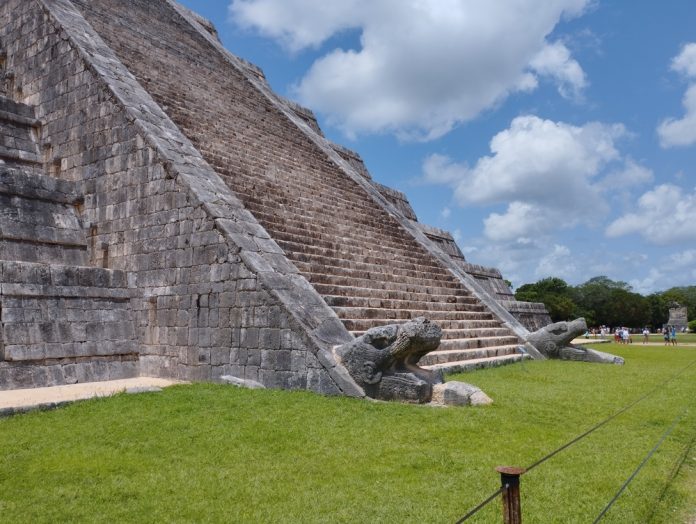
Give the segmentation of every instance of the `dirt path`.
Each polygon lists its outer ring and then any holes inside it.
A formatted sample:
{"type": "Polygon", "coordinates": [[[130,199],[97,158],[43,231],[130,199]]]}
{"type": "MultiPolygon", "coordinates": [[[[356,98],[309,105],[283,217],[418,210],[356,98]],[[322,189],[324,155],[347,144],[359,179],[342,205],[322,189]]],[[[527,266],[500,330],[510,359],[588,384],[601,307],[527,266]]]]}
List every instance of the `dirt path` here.
{"type": "Polygon", "coordinates": [[[123,391],[135,393],[139,392],[152,391],[181,382],[165,379],[145,377],[127,379],[40,388],[0,391],[0,416],[36,409],[46,409],[67,403],[96,397],[109,396],[123,391]]]}

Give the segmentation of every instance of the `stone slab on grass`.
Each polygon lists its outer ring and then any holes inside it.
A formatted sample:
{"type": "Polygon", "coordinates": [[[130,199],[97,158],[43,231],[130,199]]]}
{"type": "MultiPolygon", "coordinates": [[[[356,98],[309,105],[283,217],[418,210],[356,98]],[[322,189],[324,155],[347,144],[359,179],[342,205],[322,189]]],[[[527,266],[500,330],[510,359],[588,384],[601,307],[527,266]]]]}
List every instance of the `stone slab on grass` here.
{"type": "Polygon", "coordinates": [[[110,381],[82,383],[51,387],[0,391],[0,417],[36,409],[51,409],[71,402],[98,397],[110,396],[122,392],[148,392],[183,382],[168,379],[145,377],[134,378],[110,381]]]}

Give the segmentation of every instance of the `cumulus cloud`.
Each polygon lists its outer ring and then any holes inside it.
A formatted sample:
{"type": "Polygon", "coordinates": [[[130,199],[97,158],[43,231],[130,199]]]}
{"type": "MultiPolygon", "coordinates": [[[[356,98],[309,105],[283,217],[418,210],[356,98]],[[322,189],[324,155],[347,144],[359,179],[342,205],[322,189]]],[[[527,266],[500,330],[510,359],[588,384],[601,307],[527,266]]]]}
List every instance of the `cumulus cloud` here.
{"type": "Polygon", "coordinates": [[[684,251],[675,253],[669,256],[669,265],[670,269],[678,270],[681,269],[688,269],[696,274],[696,249],[689,249],[684,251]]]}
{"type": "Polygon", "coordinates": [[[446,133],[459,123],[473,119],[481,112],[501,102],[512,93],[535,89],[541,79],[548,78],[555,82],[563,96],[577,97],[586,85],[585,74],[564,43],[547,39],[561,19],[580,16],[591,0],[516,0],[508,2],[492,2],[488,0],[344,0],[340,2],[326,2],[322,0],[234,0],[230,6],[231,17],[237,24],[276,39],[292,51],[319,46],[333,36],[352,29],[360,32],[359,49],[330,49],[317,60],[294,90],[302,102],[326,115],[330,123],[348,134],[394,132],[403,138],[434,139],[446,133]]]}
{"type": "Polygon", "coordinates": [[[696,143],[696,82],[696,43],[689,43],[684,46],[679,54],[672,60],[671,69],[692,80],[683,98],[684,114],[683,118],[668,118],[661,122],[657,129],[660,143],[663,148],[682,146],[688,146],[696,143]]]}
{"type": "Polygon", "coordinates": [[[634,160],[629,157],[626,159],[622,168],[612,171],[605,176],[601,182],[601,186],[612,191],[621,190],[622,188],[631,189],[637,186],[651,183],[654,179],[654,175],[652,170],[635,162],[634,160]]]}
{"type": "Polygon", "coordinates": [[[696,241],[696,189],[689,192],[675,185],[669,184],[662,184],[643,194],[638,201],[637,210],[633,212],[625,214],[614,221],[607,227],[606,234],[610,237],[617,237],[635,233],[639,234],[652,244],[667,245],[685,241],[696,241]]]}
{"type": "Polygon", "coordinates": [[[587,82],[585,74],[578,62],[572,58],[569,50],[562,42],[558,41],[546,46],[534,57],[530,63],[531,68],[539,74],[548,76],[554,79],[558,86],[559,93],[566,98],[573,98],[577,99],[581,97],[582,90],[586,87],[587,82]]]}
{"type": "Polygon", "coordinates": [[[263,35],[277,40],[290,50],[296,52],[308,47],[316,47],[336,33],[348,29],[361,26],[360,10],[368,6],[370,2],[365,0],[344,0],[340,2],[326,2],[310,0],[234,0],[229,6],[229,14],[233,21],[243,28],[257,30],[263,35]]]}
{"type": "Polygon", "coordinates": [[[550,217],[549,211],[527,203],[515,201],[509,204],[507,210],[504,214],[492,213],[484,220],[484,234],[489,239],[502,242],[514,239],[524,239],[531,233],[537,235],[545,233],[553,229],[554,224],[550,217]]]}
{"type": "Polygon", "coordinates": [[[550,252],[540,258],[539,262],[536,269],[536,275],[540,278],[554,276],[570,280],[577,274],[577,268],[575,264],[576,258],[571,253],[570,249],[563,245],[556,244],[550,252]]]}
{"type": "Polygon", "coordinates": [[[687,249],[687,250],[670,254],[662,258],[656,265],[656,267],[652,267],[644,277],[634,279],[629,282],[634,290],[642,294],[648,294],[657,291],[662,291],[675,286],[686,285],[692,285],[696,276],[696,249],[687,249]]]}
{"type": "Polygon", "coordinates": [[[696,43],[689,43],[684,45],[681,52],[672,61],[671,68],[675,71],[691,78],[696,78],[696,43]]]}
{"type": "Polygon", "coordinates": [[[515,117],[509,128],[496,134],[490,142],[491,154],[480,158],[472,168],[442,155],[433,155],[424,160],[423,169],[425,181],[453,186],[456,201],[463,206],[471,204],[488,205],[504,203],[508,206],[504,213],[493,213],[485,220],[485,233],[490,239],[499,241],[542,234],[581,222],[590,223],[607,211],[599,176],[609,163],[622,160],[614,142],[627,133],[621,124],[605,124],[594,122],[579,126],[542,119],[534,115],[515,117]]]}

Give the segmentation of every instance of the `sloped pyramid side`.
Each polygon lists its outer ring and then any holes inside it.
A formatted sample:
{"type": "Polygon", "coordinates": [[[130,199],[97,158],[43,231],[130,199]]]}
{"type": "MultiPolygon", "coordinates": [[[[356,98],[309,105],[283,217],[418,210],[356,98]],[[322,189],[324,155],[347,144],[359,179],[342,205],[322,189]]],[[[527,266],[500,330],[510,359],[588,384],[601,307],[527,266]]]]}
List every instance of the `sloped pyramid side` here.
{"type": "Polygon", "coordinates": [[[527,330],[385,198],[370,182],[354,170],[320,134],[268,88],[260,73],[224,50],[215,38],[174,2],[132,0],[119,3],[102,1],[74,2],[101,36],[249,209],[352,332],[358,333],[373,326],[425,315],[444,325],[450,349],[463,357],[469,351],[487,348],[489,356],[503,357],[512,353],[527,330]]]}
{"type": "Polygon", "coordinates": [[[50,145],[57,167],[55,177],[72,181],[85,200],[79,207],[92,239],[86,256],[96,264],[108,250],[110,267],[127,275],[130,310],[135,318],[141,374],[196,380],[213,380],[227,374],[259,381],[269,386],[362,396],[362,392],[326,349],[352,339],[337,317],[195,149],[141,87],[68,0],[10,0],[0,5],[0,38],[14,67],[16,88],[22,101],[36,107],[36,117],[42,121],[43,142],[50,145]]]}

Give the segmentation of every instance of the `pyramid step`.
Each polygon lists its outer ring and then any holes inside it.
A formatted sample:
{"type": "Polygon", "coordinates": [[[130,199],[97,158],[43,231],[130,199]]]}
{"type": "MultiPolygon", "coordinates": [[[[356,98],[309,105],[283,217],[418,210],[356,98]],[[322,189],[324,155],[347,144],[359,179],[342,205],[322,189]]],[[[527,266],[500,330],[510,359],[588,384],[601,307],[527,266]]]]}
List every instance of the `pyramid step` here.
{"type": "Polygon", "coordinates": [[[469,294],[464,288],[456,289],[445,288],[443,293],[439,293],[411,291],[404,291],[393,289],[380,289],[372,287],[361,287],[343,286],[317,283],[313,285],[322,296],[336,296],[352,298],[360,298],[396,300],[412,300],[442,302],[473,303],[478,303],[477,299],[469,294]]]}
{"type": "Polygon", "coordinates": [[[381,256],[377,254],[373,256],[369,255],[362,255],[355,252],[351,252],[345,251],[341,253],[335,253],[330,256],[320,253],[311,252],[293,251],[293,260],[321,265],[334,265],[336,259],[349,260],[354,263],[369,266],[383,266],[393,263],[397,263],[400,268],[410,270],[443,273],[443,268],[435,264],[429,259],[402,258],[396,259],[389,257],[381,256]]]}
{"type": "MultiPolygon", "coordinates": [[[[372,328],[392,324],[398,324],[407,321],[403,319],[380,318],[382,319],[342,319],[341,320],[346,329],[357,336],[372,328]]],[[[488,318],[473,319],[467,320],[438,320],[434,322],[442,328],[467,329],[495,327],[500,327],[500,321],[492,317],[492,315],[488,315],[488,318]]]]}
{"type": "MultiPolygon", "coordinates": [[[[338,243],[334,243],[329,246],[320,246],[295,239],[281,238],[272,231],[268,232],[284,251],[294,260],[310,260],[315,256],[333,259],[352,259],[355,257],[361,257],[369,260],[375,263],[385,263],[389,261],[403,262],[425,267],[433,263],[430,258],[412,253],[402,255],[391,253],[387,256],[383,250],[375,250],[368,247],[356,247],[352,246],[348,249],[345,245],[338,243]]],[[[440,266],[431,266],[439,268],[440,266]]]]}
{"type": "Polygon", "coordinates": [[[382,217],[368,211],[375,209],[367,206],[360,207],[358,200],[349,201],[346,211],[357,220],[348,220],[348,216],[335,213],[336,209],[336,202],[329,197],[329,210],[323,209],[317,210],[316,205],[319,201],[315,197],[310,198],[302,197],[300,200],[284,204],[285,197],[281,196],[277,205],[270,205],[268,201],[258,197],[259,193],[249,194],[246,198],[249,205],[255,212],[274,223],[288,225],[302,228],[307,222],[330,228],[334,226],[344,227],[348,230],[355,230],[356,222],[361,227],[379,234],[390,236],[404,232],[397,222],[391,220],[385,221],[382,217]]]}
{"type": "Polygon", "coordinates": [[[370,255],[389,260],[395,255],[406,259],[433,263],[431,258],[406,240],[392,241],[367,235],[363,236],[345,235],[338,231],[329,232],[298,230],[286,227],[275,227],[265,224],[266,228],[274,239],[295,243],[300,247],[300,252],[311,253],[315,251],[302,249],[305,246],[328,250],[330,254],[336,251],[351,253],[357,251],[361,254],[370,255]]]}
{"type": "Polygon", "coordinates": [[[507,335],[498,336],[452,339],[446,339],[442,340],[438,349],[443,351],[450,350],[463,350],[484,348],[491,347],[514,346],[515,347],[519,344],[519,340],[517,336],[513,335],[508,331],[507,335]]]}
{"type": "MultiPolygon", "coordinates": [[[[361,238],[344,236],[337,232],[329,233],[296,231],[290,228],[276,229],[268,227],[269,234],[277,241],[290,241],[302,246],[306,245],[333,250],[346,249],[350,251],[357,250],[361,252],[368,250],[378,253],[389,259],[393,255],[398,255],[404,257],[410,257],[416,248],[406,242],[392,242],[379,240],[366,236],[361,238]]],[[[306,252],[302,248],[300,252],[306,252]]]]}
{"type": "Polygon", "coordinates": [[[438,322],[442,320],[486,320],[492,318],[492,314],[488,312],[448,311],[414,310],[396,310],[376,308],[333,307],[332,308],[341,319],[347,319],[356,320],[360,319],[373,320],[371,319],[380,320],[386,319],[395,320],[407,320],[421,317],[425,317],[433,321],[438,322]]]}
{"type": "Polygon", "coordinates": [[[361,287],[373,287],[377,289],[391,289],[405,291],[411,291],[424,293],[447,294],[458,289],[461,285],[457,282],[435,281],[426,281],[405,277],[390,280],[382,279],[361,278],[354,276],[349,276],[328,274],[308,273],[303,273],[312,284],[322,284],[342,286],[361,287]]]}
{"type": "Polygon", "coordinates": [[[363,212],[374,207],[354,181],[346,176],[332,180],[330,184],[321,177],[317,177],[315,173],[305,172],[303,177],[279,177],[283,180],[275,180],[265,179],[243,171],[230,171],[229,165],[223,155],[218,155],[210,149],[200,145],[199,149],[212,165],[216,165],[221,175],[234,181],[237,191],[243,193],[246,198],[252,205],[262,201],[257,195],[270,193],[277,193],[277,201],[280,209],[289,210],[300,207],[308,210],[315,209],[319,204],[328,209],[349,209],[363,212]],[[280,182],[285,191],[278,191],[280,182]]]}
{"type": "MultiPolygon", "coordinates": [[[[3,110],[0,104],[0,125],[4,123],[7,124],[11,124],[15,126],[20,126],[26,128],[39,128],[41,125],[41,121],[33,117],[33,109],[30,116],[26,116],[25,114],[11,111],[4,109],[3,110]]],[[[0,98],[4,98],[1,95],[0,98]]]]}
{"type": "Polygon", "coordinates": [[[51,202],[74,205],[81,203],[84,199],[76,182],[58,179],[54,177],[38,174],[26,167],[12,167],[0,165],[0,194],[12,195],[51,202]]]}
{"type": "Polygon", "coordinates": [[[88,246],[86,236],[74,205],[61,202],[71,199],[69,195],[60,191],[55,191],[55,200],[49,200],[51,187],[69,192],[71,184],[51,183],[49,177],[22,174],[16,170],[0,170],[0,259],[33,262],[86,266],[88,262],[88,246]],[[32,198],[38,195],[47,199],[32,198]]]}
{"type": "Polygon", "coordinates": [[[324,299],[328,305],[338,307],[364,307],[394,309],[421,309],[451,311],[453,310],[482,311],[484,307],[473,297],[466,297],[467,301],[454,301],[422,300],[401,300],[361,297],[331,296],[323,295],[324,299]]]}
{"type": "MultiPolygon", "coordinates": [[[[513,336],[508,328],[503,327],[499,327],[499,321],[494,321],[493,327],[482,327],[463,329],[443,329],[441,343],[448,340],[463,339],[483,339],[491,337],[496,338],[513,336]]],[[[358,331],[354,330],[350,333],[355,337],[361,336],[366,331],[358,331]]]]}
{"type": "Polygon", "coordinates": [[[422,366],[433,371],[440,371],[446,374],[450,374],[467,372],[510,364],[522,361],[523,359],[530,358],[526,355],[515,354],[499,356],[450,362],[446,363],[422,366]]]}
{"type": "Polygon", "coordinates": [[[421,358],[418,364],[421,366],[430,366],[440,364],[446,364],[452,362],[460,362],[468,360],[472,360],[518,354],[517,345],[507,345],[505,346],[494,346],[482,348],[470,349],[461,349],[437,350],[427,354],[421,358]]]}
{"type": "Polygon", "coordinates": [[[34,125],[38,124],[35,118],[35,112],[33,107],[13,100],[5,96],[0,96],[0,112],[16,115],[24,118],[35,123],[34,125]]]}
{"type": "Polygon", "coordinates": [[[357,225],[354,221],[349,221],[333,214],[318,214],[318,216],[310,216],[286,213],[282,215],[259,209],[260,206],[249,206],[258,219],[272,229],[279,231],[293,232],[297,234],[310,234],[337,235],[359,239],[364,238],[368,235],[382,245],[398,246],[400,244],[393,239],[405,234],[395,226],[386,226],[383,222],[376,220],[372,221],[360,220],[357,225]]]}
{"type": "Polygon", "coordinates": [[[488,328],[455,329],[443,329],[443,340],[452,339],[460,339],[484,337],[489,337],[506,336],[510,335],[510,329],[503,327],[492,327],[488,328]]]}
{"type": "Polygon", "coordinates": [[[294,264],[302,273],[309,274],[327,274],[373,280],[400,281],[408,280],[409,282],[413,280],[419,283],[430,284],[435,285],[440,282],[450,283],[455,282],[453,276],[444,272],[440,273],[428,273],[421,271],[417,271],[402,269],[395,264],[387,266],[369,265],[361,264],[350,261],[337,261],[340,265],[324,265],[308,263],[294,260],[294,264]]]}
{"type": "Polygon", "coordinates": [[[39,147],[36,140],[38,128],[40,124],[34,117],[34,109],[24,104],[18,104],[4,96],[0,96],[0,158],[5,162],[20,163],[41,163],[39,147]]]}
{"type": "Polygon", "coordinates": [[[33,164],[39,166],[43,163],[37,149],[32,147],[32,150],[25,150],[14,147],[10,147],[0,144],[0,163],[19,164],[33,164]]]}
{"type": "MultiPolygon", "coordinates": [[[[257,207],[261,212],[268,201],[258,196],[270,193],[274,195],[273,202],[278,206],[271,209],[271,215],[281,214],[288,216],[301,209],[306,216],[315,212],[324,216],[330,216],[342,219],[340,212],[348,212],[364,223],[381,224],[386,227],[399,227],[397,222],[390,219],[386,213],[375,213],[376,207],[372,200],[353,180],[346,176],[339,176],[327,183],[324,177],[313,177],[311,173],[304,173],[304,177],[294,177],[284,180],[280,192],[276,181],[261,179],[257,176],[240,173],[235,173],[230,176],[224,174],[225,168],[222,175],[232,179],[237,190],[242,193],[249,207],[257,207]]],[[[205,157],[205,148],[201,149],[205,157]]]]}

